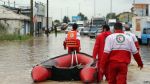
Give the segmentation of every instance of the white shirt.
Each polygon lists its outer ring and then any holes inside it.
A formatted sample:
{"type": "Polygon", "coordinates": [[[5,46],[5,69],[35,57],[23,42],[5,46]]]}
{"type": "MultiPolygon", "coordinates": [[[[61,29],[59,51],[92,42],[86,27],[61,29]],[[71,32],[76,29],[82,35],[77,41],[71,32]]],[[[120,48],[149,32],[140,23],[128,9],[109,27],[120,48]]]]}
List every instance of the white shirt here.
{"type": "Polygon", "coordinates": [[[109,53],[114,50],[119,50],[128,51],[132,53],[133,54],[137,53],[138,52],[136,47],[132,39],[132,38],[125,34],[121,33],[115,33],[110,35],[106,38],[104,52],[109,53]]]}
{"type": "Polygon", "coordinates": [[[132,38],[134,42],[137,42],[138,41],[135,34],[134,34],[129,31],[125,31],[124,33],[132,38]]]}

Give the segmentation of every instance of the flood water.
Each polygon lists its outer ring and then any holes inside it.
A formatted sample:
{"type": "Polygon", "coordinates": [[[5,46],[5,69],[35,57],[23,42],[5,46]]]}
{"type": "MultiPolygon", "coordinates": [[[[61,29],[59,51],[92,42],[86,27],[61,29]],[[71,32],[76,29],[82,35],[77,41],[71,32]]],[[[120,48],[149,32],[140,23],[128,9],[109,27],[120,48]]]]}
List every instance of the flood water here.
{"type": "MultiPolygon", "coordinates": [[[[45,36],[36,37],[33,39],[26,41],[1,41],[0,44],[0,84],[34,84],[32,81],[31,77],[31,73],[32,67],[47,59],[61,55],[67,53],[67,50],[64,50],[63,47],[63,41],[65,37],[65,33],[61,33],[56,36],[55,38],[55,34],[50,34],[50,36],[48,38],[45,36]]],[[[150,47],[146,46],[147,45],[142,45],[141,48],[141,53],[145,66],[145,67],[141,72],[137,67],[136,63],[133,61],[129,67],[128,80],[128,84],[150,84],[150,47]]],[[[90,39],[89,37],[83,36],[85,37],[81,37],[81,52],[83,52],[92,55],[92,51],[95,40],[96,39],[90,39]]],[[[80,81],[74,82],[65,82],[49,81],[45,81],[47,82],[37,83],[36,84],[82,84],[80,81]]],[[[107,83],[103,83],[101,84],[105,84],[107,83]]]]}

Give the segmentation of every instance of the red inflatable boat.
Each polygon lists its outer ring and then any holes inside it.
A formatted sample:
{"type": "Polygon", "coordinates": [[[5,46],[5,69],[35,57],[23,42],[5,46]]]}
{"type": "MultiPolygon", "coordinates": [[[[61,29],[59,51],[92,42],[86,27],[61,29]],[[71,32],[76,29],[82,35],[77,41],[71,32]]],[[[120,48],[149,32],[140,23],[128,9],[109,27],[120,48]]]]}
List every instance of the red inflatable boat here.
{"type": "Polygon", "coordinates": [[[63,80],[67,81],[74,80],[80,80],[84,82],[85,83],[90,83],[94,82],[96,78],[95,78],[94,74],[95,76],[96,71],[95,67],[93,65],[93,60],[91,56],[87,54],[83,53],[78,53],[74,56],[73,54],[67,54],[55,57],[56,58],[52,58],[43,62],[42,63],[37,65],[38,66],[33,67],[31,74],[32,78],[34,82],[39,82],[44,81],[49,79],[50,80],[63,81],[63,80]]]}

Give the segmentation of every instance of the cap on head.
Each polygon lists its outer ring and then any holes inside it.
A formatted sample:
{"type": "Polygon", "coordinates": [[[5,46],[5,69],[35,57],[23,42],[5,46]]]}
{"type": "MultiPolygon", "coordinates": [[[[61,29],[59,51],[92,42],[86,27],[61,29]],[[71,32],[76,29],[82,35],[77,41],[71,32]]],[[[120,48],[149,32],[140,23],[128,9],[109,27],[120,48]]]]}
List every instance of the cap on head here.
{"type": "Polygon", "coordinates": [[[123,28],[122,23],[118,22],[116,24],[115,22],[114,29],[117,30],[122,30],[123,28]]]}
{"type": "Polygon", "coordinates": [[[106,29],[104,30],[109,31],[110,29],[111,28],[107,25],[103,25],[103,30],[106,29]]]}
{"type": "Polygon", "coordinates": [[[75,30],[79,27],[78,26],[75,22],[72,26],[73,30],[75,30]]]}
{"type": "Polygon", "coordinates": [[[124,26],[126,31],[130,31],[130,28],[128,24],[125,24],[124,26]]]}

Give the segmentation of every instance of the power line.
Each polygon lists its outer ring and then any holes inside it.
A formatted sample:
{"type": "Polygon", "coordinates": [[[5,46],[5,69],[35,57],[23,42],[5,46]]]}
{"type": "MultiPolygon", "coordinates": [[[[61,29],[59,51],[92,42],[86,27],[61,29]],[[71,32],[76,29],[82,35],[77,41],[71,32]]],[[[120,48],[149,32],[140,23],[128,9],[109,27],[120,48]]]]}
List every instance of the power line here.
{"type": "Polygon", "coordinates": [[[112,13],[112,0],[110,0],[110,13],[112,13]]]}

